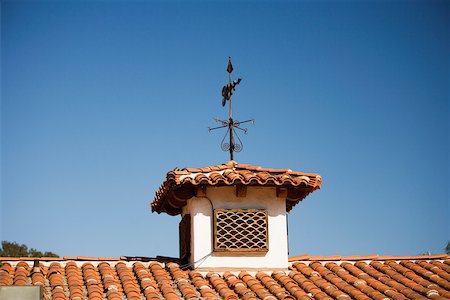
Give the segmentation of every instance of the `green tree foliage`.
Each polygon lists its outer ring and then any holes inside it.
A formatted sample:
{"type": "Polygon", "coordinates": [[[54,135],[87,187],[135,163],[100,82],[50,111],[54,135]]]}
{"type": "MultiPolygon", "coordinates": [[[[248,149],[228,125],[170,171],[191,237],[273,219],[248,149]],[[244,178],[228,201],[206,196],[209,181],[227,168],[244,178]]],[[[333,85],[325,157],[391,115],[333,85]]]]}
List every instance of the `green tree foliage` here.
{"type": "Polygon", "coordinates": [[[28,247],[27,246],[23,244],[19,244],[15,242],[2,241],[1,244],[0,253],[0,257],[60,257],[56,254],[51,252],[42,252],[37,250],[33,248],[28,249],[28,247]]]}
{"type": "Polygon", "coordinates": [[[450,254],[450,240],[447,244],[446,248],[445,249],[446,252],[449,256],[450,254]]]}

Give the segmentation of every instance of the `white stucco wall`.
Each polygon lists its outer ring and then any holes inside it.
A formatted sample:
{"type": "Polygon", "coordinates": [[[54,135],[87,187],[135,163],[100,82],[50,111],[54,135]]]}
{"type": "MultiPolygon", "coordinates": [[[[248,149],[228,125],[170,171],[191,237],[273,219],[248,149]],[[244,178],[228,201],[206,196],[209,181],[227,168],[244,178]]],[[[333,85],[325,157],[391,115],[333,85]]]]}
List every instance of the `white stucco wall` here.
{"type": "Polygon", "coordinates": [[[259,269],[270,268],[288,268],[288,254],[287,231],[285,198],[277,198],[275,188],[267,187],[248,187],[246,197],[236,197],[235,187],[209,187],[206,192],[207,198],[191,198],[183,209],[183,214],[191,213],[191,253],[190,262],[198,262],[194,264],[194,268],[255,268],[259,269]],[[213,226],[212,221],[213,215],[211,203],[215,209],[268,209],[268,225],[269,251],[264,253],[211,253],[213,249],[213,226]]]}

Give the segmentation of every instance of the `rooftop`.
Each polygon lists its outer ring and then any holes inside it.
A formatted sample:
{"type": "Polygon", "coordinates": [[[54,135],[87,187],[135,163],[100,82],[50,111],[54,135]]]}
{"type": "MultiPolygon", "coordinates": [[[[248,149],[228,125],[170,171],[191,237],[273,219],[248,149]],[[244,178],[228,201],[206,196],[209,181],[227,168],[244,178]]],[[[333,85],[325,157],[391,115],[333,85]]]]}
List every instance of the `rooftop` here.
{"type": "Polygon", "coordinates": [[[119,258],[70,257],[56,258],[39,258],[39,267],[34,267],[34,258],[0,258],[0,286],[17,285],[42,285],[44,289],[44,299],[187,299],[305,299],[356,299],[360,300],[367,299],[450,299],[450,255],[414,256],[315,256],[303,255],[290,258],[290,269],[285,271],[268,271],[248,270],[217,272],[219,271],[202,272],[187,270],[175,262],[170,262],[166,259],[152,259],[123,257],[119,258]]]}
{"type": "Polygon", "coordinates": [[[198,190],[205,186],[252,186],[275,187],[283,189],[286,194],[286,208],[288,212],[309,194],[321,186],[322,178],[319,174],[312,174],[293,171],[289,169],[278,169],[266,168],[244,164],[239,164],[234,161],[229,161],[228,163],[216,166],[209,166],[201,168],[192,168],[176,169],[167,173],[166,179],[162,184],[156,193],[154,201],[151,203],[152,211],[160,213],[165,212],[171,215],[176,215],[181,213],[181,207],[185,205],[187,200],[196,194],[198,190]]]}

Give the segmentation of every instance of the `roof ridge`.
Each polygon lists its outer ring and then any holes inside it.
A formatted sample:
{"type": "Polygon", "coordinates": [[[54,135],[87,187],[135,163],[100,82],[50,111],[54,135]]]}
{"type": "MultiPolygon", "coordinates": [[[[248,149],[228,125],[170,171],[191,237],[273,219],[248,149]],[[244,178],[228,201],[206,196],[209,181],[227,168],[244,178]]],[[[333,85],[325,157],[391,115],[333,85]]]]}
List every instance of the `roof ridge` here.
{"type": "MultiPolygon", "coordinates": [[[[303,254],[289,257],[289,262],[300,261],[350,261],[373,260],[403,260],[436,259],[450,259],[450,255],[443,253],[442,254],[422,255],[380,255],[376,254],[362,255],[350,255],[346,256],[334,255],[324,255],[326,256],[303,254]]],[[[0,261],[32,261],[36,260],[45,261],[137,261],[140,259],[145,259],[142,257],[129,257],[125,256],[117,257],[108,257],[74,256],[52,257],[0,257],[0,261]]],[[[147,260],[157,261],[163,257],[156,257],[154,258],[144,258],[147,260]]]]}
{"type": "Polygon", "coordinates": [[[317,175],[319,174],[307,172],[307,173],[296,171],[289,168],[274,168],[264,167],[248,163],[239,163],[233,160],[228,161],[228,162],[215,165],[211,165],[200,167],[191,167],[175,168],[168,172],[185,173],[183,172],[196,173],[204,173],[221,170],[228,169],[245,169],[253,171],[267,172],[300,174],[305,175],[317,175]]]}
{"type": "Polygon", "coordinates": [[[443,253],[444,254],[420,255],[399,255],[395,256],[387,255],[380,255],[376,254],[364,255],[334,256],[315,256],[306,254],[294,256],[289,257],[289,262],[302,261],[351,261],[374,260],[419,260],[424,259],[422,260],[433,259],[450,259],[450,255],[443,253]]]}
{"type": "Polygon", "coordinates": [[[52,257],[1,257],[0,255],[0,261],[32,261],[36,260],[43,261],[116,261],[125,260],[125,259],[114,257],[104,257],[78,256],[74,256],[52,257]]]}

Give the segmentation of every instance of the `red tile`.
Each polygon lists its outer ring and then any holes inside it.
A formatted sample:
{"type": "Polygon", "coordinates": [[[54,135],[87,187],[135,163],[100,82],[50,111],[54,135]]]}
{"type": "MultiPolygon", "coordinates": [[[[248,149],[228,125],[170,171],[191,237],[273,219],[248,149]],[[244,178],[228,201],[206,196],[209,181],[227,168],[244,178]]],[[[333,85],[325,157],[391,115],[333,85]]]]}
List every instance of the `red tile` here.
{"type": "Polygon", "coordinates": [[[166,179],[156,192],[154,200],[151,204],[152,211],[160,213],[165,212],[172,214],[178,214],[182,211],[177,207],[173,207],[173,211],[168,212],[169,193],[172,188],[187,185],[198,185],[205,184],[210,186],[223,185],[246,185],[269,186],[299,187],[303,187],[305,191],[301,197],[296,199],[290,199],[295,200],[286,205],[288,211],[311,192],[320,188],[321,182],[321,176],[317,174],[309,174],[298,172],[293,172],[288,169],[274,169],[257,167],[243,164],[239,165],[233,161],[226,164],[217,166],[210,166],[202,168],[186,168],[181,170],[171,171],[167,173],[166,179]]]}
{"type": "Polygon", "coordinates": [[[176,263],[161,264],[153,261],[147,268],[145,262],[136,261],[131,267],[128,261],[100,261],[97,267],[97,261],[87,262],[80,266],[80,262],[59,260],[40,264],[36,267],[32,267],[32,261],[3,260],[3,264],[0,268],[0,285],[44,285],[44,299],[141,299],[145,298],[150,299],[216,299],[221,298],[229,300],[246,299],[302,299],[352,299],[363,300],[374,299],[378,300],[397,299],[441,299],[450,298],[447,279],[450,278],[450,260],[432,259],[409,260],[404,257],[400,259],[384,261],[377,256],[329,257],[312,257],[305,255],[297,258],[303,262],[294,260],[292,270],[287,274],[281,271],[252,273],[243,271],[237,275],[229,272],[221,273],[208,273],[205,278],[200,272],[183,270],[176,263]]]}

